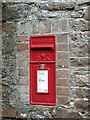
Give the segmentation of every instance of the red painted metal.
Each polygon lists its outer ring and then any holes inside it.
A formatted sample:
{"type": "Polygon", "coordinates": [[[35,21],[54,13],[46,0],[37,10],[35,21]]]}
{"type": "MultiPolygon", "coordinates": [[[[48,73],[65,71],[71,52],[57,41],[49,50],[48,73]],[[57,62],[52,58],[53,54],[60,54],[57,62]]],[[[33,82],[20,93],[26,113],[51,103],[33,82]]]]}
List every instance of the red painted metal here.
{"type": "MultiPolygon", "coordinates": [[[[31,36],[30,39],[30,103],[34,105],[53,105],[51,106],[55,105],[56,101],[56,51],[55,40],[55,36],[53,35],[48,35],[46,36],[31,36]],[[48,92],[44,93],[46,92],[37,92],[37,84],[38,86],[37,79],[37,71],[40,70],[47,70],[48,72],[48,92]],[[44,65],[42,69],[41,67],[41,63],[42,64],[44,65]]],[[[43,79],[45,79],[44,77],[43,79]]],[[[45,87],[44,85],[43,87],[45,87]]]]}

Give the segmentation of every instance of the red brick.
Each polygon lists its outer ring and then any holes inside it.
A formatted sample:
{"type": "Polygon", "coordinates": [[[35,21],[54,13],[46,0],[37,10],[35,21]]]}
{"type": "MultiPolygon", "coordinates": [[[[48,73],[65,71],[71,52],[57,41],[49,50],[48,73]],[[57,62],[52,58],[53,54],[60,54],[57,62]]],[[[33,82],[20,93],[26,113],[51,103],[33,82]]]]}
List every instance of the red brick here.
{"type": "Polygon", "coordinates": [[[59,59],[62,60],[68,60],[68,52],[59,52],[58,51],[57,56],[58,61],[59,59]]]}
{"type": "Polygon", "coordinates": [[[28,50],[28,44],[21,43],[18,45],[18,49],[19,51],[28,50]]]}
{"type": "Polygon", "coordinates": [[[19,52],[18,58],[23,59],[28,58],[28,53],[24,52],[19,52]]]}
{"type": "Polygon", "coordinates": [[[69,80],[67,79],[58,79],[57,81],[57,85],[60,86],[69,86],[69,80]]]}
{"type": "Polygon", "coordinates": [[[57,50],[60,51],[67,51],[68,49],[68,45],[66,44],[58,44],[57,46],[57,50]]]}
{"type": "Polygon", "coordinates": [[[57,40],[57,42],[63,43],[64,41],[64,43],[68,42],[68,35],[66,34],[57,34],[56,38],[57,40]]]}
{"type": "Polygon", "coordinates": [[[28,74],[28,70],[26,69],[19,69],[19,75],[22,76],[27,76],[28,74]]]}
{"type": "Polygon", "coordinates": [[[58,97],[58,104],[68,104],[69,102],[69,101],[68,97],[58,97]]]}
{"type": "Polygon", "coordinates": [[[19,60],[18,62],[18,66],[21,67],[28,67],[29,63],[28,61],[24,60],[19,60]]]}
{"type": "Polygon", "coordinates": [[[57,72],[58,78],[68,78],[69,77],[68,70],[58,70],[57,72]]]}
{"type": "Polygon", "coordinates": [[[69,64],[69,61],[58,61],[57,63],[57,67],[60,68],[68,68],[69,64]]]}
{"type": "Polygon", "coordinates": [[[67,19],[62,19],[61,23],[61,27],[62,31],[66,32],[67,30],[67,19]]]}
{"type": "Polygon", "coordinates": [[[54,20],[52,23],[52,32],[58,32],[59,30],[59,21],[58,20],[54,20]]]}
{"type": "Polygon", "coordinates": [[[59,88],[57,88],[57,95],[68,96],[70,92],[69,93],[69,88],[62,87],[64,88],[61,87],[59,88]]]}
{"type": "Polygon", "coordinates": [[[28,36],[18,36],[18,41],[27,41],[28,40],[28,36]]]}
{"type": "Polygon", "coordinates": [[[45,30],[46,33],[51,32],[51,25],[49,20],[47,20],[44,22],[45,30]]]}

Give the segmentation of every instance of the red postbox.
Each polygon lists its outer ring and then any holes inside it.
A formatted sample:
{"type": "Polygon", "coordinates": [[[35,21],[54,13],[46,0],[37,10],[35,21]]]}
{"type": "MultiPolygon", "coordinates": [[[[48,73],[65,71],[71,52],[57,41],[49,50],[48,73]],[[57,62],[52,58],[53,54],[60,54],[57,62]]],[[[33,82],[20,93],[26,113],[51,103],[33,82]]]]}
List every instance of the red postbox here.
{"type": "Polygon", "coordinates": [[[47,35],[49,36],[31,36],[30,39],[30,103],[34,105],[34,104],[37,105],[55,105],[56,101],[56,64],[55,66],[56,60],[56,56],[55,52],[56,54],[55,40],[55,36],[51,35],[47,35]]]}

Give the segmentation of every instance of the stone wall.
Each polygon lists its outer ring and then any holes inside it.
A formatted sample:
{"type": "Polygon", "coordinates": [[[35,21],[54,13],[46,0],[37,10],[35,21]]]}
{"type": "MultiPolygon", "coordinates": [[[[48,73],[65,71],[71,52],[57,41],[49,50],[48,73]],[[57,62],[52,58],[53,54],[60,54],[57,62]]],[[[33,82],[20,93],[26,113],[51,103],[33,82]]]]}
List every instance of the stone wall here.
{"type": "Polygon", "coordinates": [[[90,0],[67,0],[57,1],[53,0],[53,1],[48,0],[44,1],[42,0],[39,2],[11,2],[7,1],[2,2],[2,82],[0,82],[2,85],[2,113],[3,119],[8,118],[6,117],[17,118],[68,118],[72,119],[77,118],[77,119],[81,118],[89,118],[89,86],[90,84],[88,80],[89,75],[88,68],[89,63],[88,59],[89,45],[90,33],[89,35],[90,25],[89,21],[90,19],[90,0]],[[56,100],[56,104],[54,107],[48,106],[44,106],[30,105],[29,100],[29,60],[30,62],[29,55],[29,40],[30,36],[35,35],[49,35],[51,34],[55,35],[56,43],[56,100]]]}

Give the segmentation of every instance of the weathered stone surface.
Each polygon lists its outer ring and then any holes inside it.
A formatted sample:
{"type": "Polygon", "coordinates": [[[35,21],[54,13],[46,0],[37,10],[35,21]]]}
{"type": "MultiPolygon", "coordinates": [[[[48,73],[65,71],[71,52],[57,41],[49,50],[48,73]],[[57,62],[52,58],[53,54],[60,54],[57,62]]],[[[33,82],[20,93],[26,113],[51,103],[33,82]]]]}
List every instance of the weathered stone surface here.
{"type": "Polygon", "coordinates": [[[5,106],[3,106],[2,116],[5,117],[20,117],[21,113],[19,110],[9,105],[5,106]]]}
{"type": "Polygon", "coordinates": [[[75,105],[77,109],[82,109],[87,110],[89,104],[88,101],[80,100],[76,102],[75,105]]]}
{"type": "Polygon", "coordinates": [[[86,88],[87,89],[83,88],[85,85],[81,87],[76,89],[73,94],[75,94],[76,98],[83,98],[81,99],[85,98],[88,99],[89,95],[88,93],[88,89],[86,88]]]}
{"type": "Polygon", "coordinates": [[[84,14],[84,18],[86,19],[90,19],[90,6],[89,5],[86,9],[85,8],[83,12],[84,14]]]}
{"type": "Polygon", "coordinates": [[[2,40],[2,61],[3,59],[2,63],[2,67],[3,65],[2,70],[2,77],[4,78],[10,76],[11,74],[15,74],[12,72],[15,72],[16,60],[15,62],[16,57],[15,52],[15,39],[14,41],[12,36],[8,37],[3,37],[2,40]]]}
{"type": "Polygon", "coordinates": [[[82,18],[83,16],[83,11],[81,10],[77,11],[73,11],[71,14],[71,17],[74,18],[82,18]]]}
{"type": "Polygon", "coordinates": [[[9,103],[9,97],[11,90],[9,87],[10,86],[2,85],[2,103],[6,103],[4,102],[9,103]]]}
{"type": "Polygon", "coordinates": [[[71,66],[80,67],[78,66],[84,67],[88,66],[88,58],[86,59],[72,58],[71,59],[71,66]]]}
{"type": "Polygon", "coordinates": [[[2,23],[2,35],[6,35],[9,34],[7,35],[12,34],[13,35],[15,31],[15,28],[13,24],[9,23],[10,24],[6,23],[2,23]]]}
{"type": "Polygon", "coordinates": [[[82,118],[81,115],[80,116],[78,112],[71,112],[73,113],[69,113],[66,117],[66,118],[73,119],[78,119],[82,118]]]}
{"type": "Polygon", "coordinates": [[[76,74],[74,78],[75,81],[77,85],[82,86],[80,87],[89,86],[90,82],[89,81],[89,77],[86,73],[86,75],[78,75],[76,74]]]}
{"type": "Polygon", "coordinates": [[[6,20],[13,19],[19,17],[18,12],[14,10],[12,9],[14,8],[9,8],[5,7],[8,5],[5,4],[1,4],[3,5],[2,10],[2,20],[6,20]]]}
{"type": "Polygon", "coordinates": [[[77,0],[78,4],[89,3],[90,1],[90,0],[77,0]]]}
{"type": "Polygon", "coordinates": [[[45,5],[44,3],[40,4],[40,8],[46,10],[52,11],[57,10],[55,11],[61,10],[70,9],[74,9],[75,5],[76,5],[76,1],[74,2],[63,2],[57,1],[59,2],[47,2],[45,5]]]}

